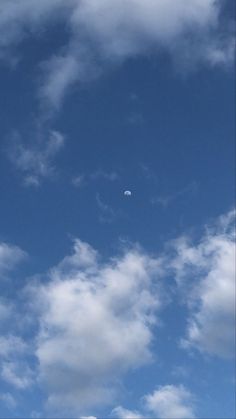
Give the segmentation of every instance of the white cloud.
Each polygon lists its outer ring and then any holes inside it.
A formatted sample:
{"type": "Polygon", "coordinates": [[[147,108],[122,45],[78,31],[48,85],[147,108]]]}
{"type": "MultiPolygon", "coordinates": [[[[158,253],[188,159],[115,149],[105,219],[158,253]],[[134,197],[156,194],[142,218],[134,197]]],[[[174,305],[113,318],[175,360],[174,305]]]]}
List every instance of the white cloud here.
{"type": "Polygon", "coordinates": [[[193,410],[193,397],[191,393],[183,386],[166,385],[160,387],[151,394],[145,396],[146,408],[153,413],[154,413],[156,417],[163,419],[190,419],[195,417],[193,410]]]}
{"type": "Polygon", "coordinates": [[[98,255],[97,251],[88,244],[78,239],[74,239],[73,254],[65,257],[59,264],[57,267],[52,270],[53,277],[57,277],[57,275],[60,279],[63,273],[68,279],[68,273],[74,275],[74,272],[79,272],[77,271],[82,269],[91,271],[91,269],[96,271],[97,267],[98,255]]]}
{"type": "Polygon", "coordinates": [[[80,417],[79,419],[98,419],[94,416],[82,416],[84,417],[80,417]]]}
{"type": "Polygon", "coordinates": [[[194,346],[203,351],[220,356],[227,357],[234,356],[235,348],[235,223],[235,212],[233,211],[225,216],[220,218],[215,227],[209,228],[206,235],[201,238],[200,242],[195,245],[191,244],[186,238],[179,239],[176,243],[177,256],[172,263],[177,275],[177,280],[179,285],[182,289],[191,286],[191,290],[188,296],[191,311],[186,339],[182,342],[184,346],[194,346]]]}
{"type": "Polygon", "coordinates": [[[59,8],[66,4],[64,0],[42,0],[38,2],[34,0],[23,0],[20,2],[17,0],[11,0],[11,3],[7,0],[0,0],[0,22],[1,40],[0,44],[2,48],[10,45],[13,43],[17,43],[27,36],[27,29],[30,28],[32,32],[36,31],[37,33],[40,24],[45,21],[52,18],[52,13],[59,10],[59,8]]]}
{"type": "Polygon", "coordinates": [[[132,411],[119,406],[112,410],[111,417],[117,419],[140,419],[144,418],[177,419],[190,419],[195,417],[194,410],[194,397],[183,385],[166,385],[165,386],[161,386],[151,394],[146,395],[142,399],[142,413],[138,411],[132,411]]]}
{"type": "Polygon", "coordinates": [[[0,278],[15,267],[16,265],[27,257],[27,255],[23,250],[16,246],[14,246],[3,242],[1,243],[0,244],[0,278]]]}
{"type": "Polygon", "coordinates": [[[40,378],[49,391],[48,404],[59,409],[68,408],[81,409],[102,403],[109,403],[113,398],[121,377],[130,370],[149,362],[152,358],[150,350],[150,344],[152,340],[152,326],[156,321],[155,312],[160,306],[160,296],[158,276],[158,263],[138,249],[130,249],[121,257],[112,260],[105,264],[100,261],[96,251],[86,244],[78,240],[75,243],[73,255],[66,258],[55,268],[50,273],[50,281],[47,285],[36,286],[34,293],[34,301],[38,302],[40,325],[40,332],[37,338],[37,349],[36,354],[39,360],[40,378]]]}
{"type": "Polygon", "coordinates": [[[0,48],[2,56],[9,45],[16,44],[23,38],[30,35],[37,36],[40,29],[56,21],[63,21],[68,29],[69,37],[68,44],[63,46],[62,51],[55,51],[52,57],[44,64],[45,72],[45,81],[40,94],[55,107],[58,107],[68,87],[77,81],[82,82],[95,77],[108,66],[132,56],[165,50],[174,56],[178,56],[180,61],[208,61],[211,65],[226,64],[233,60],[233,37],[229,26],[226,22],[221,28],[220,11],[225,2],[210,0],[161,0],[113,0],[111,5],[111,0],[44,0],[39,2],[35,0],[11,0],[0,0],[0,48]]]}
{"type": "MultiPolygon", "coordinates": [[[[30,345],[12,333],[0,338],[1,376],[6,382],[21,390],[30,388],[35,380],[36,372],[39,380],[48,396],[48,405],[55,411],[77,414],[90,413],[93,406],[108,404],[114,402],[124,375],[152,360],[151,343],[159,321],[158,313],[164,303],[165,295],[161,289],[166,285],[162,279],[174,272],[179,289],[187,299],[189,312],[187,335],[184,341],[185,345],[195,347],[205,352],[225,357],[232,356],[234,351],[234,279],[234,228],[235,212],[230,212],[217,220],[214,226],[207,227],[207,232],[195,243],[186,238],[179,238],[160,258],[152,257],[136,246],[131,247],[118,256],[107,261],[103,261],[100,254],[88,244],[76,239],[72,254],[67,256],[55,267],[50,270],[47,277],[40,282],[29,285],[31,292],[29,298],[29,314],[39,325],[35,341],[30,345]],[[37,371],[32,371],[28,359],[33,353],[37,357],[39,364],[37,371]]],[[[167,385],[159,388],[145,397],[144,413],[135,410],[131,411],[120,406],[113,410],[112,415],[117,414],[122,419],[132,414],[132,418],[144,417],[179,418],[194,418],[193,398],[190,392],[182,386],[167,385]]],[[[3,318],[6,304],[3,300],[3,318]]],[[[178,370],[179,375],[184,376],[183,371],[178,370]]]]}
{"type": "Polygon", "coordinates": [[[54,57],[47,63],[43,66],[45,73],[48,73],[47,81],[43,87],[40,95],[43,100],[50,98],[50,101],[54,108],[57,108],[61,102],[65,92],[72,84],[80,78],[81,71],[79,63],[77,59],[73,55],[69,55],[64,57],[54,57]]]}
{"type": "MultiPolygon", "coordinates": [[[[181,56],[181,60],[190,61],[194,49],[194,59],[208,61],[214,64],[227,62],[233,59],[233,53],[232,48],[219,45],[218,36],[219,27],[218,25],[219,3],[212,0],[192,0],[187,2],[183,0],[174,1],[168,0],[149,0],[144,2],[140,0],[113,0],[111,8],[110,0],[102,0],[94,2],[93,0],[85,0],[75,2],[70,14],[71,42],[67,54],[53,59],[50,64],[51,70],[49,77],[45,79],[44,91],[49,101],[55,106],[54,94],[61,100],[68,85],[77,80],[82,82],[87,78],[94,77],[94,73],[88,71],[92,64],[94,71],[99,73],[100,68],[139,54],[145,54],[151,50],[156,50],[164,49],[175,55],[181,56]],[[67,75],[54,89],[54,80],[58,79],[58,73],[67,75]],[[74,63],[73,69],[77,66],[71,77],[68,72],[68,61],[74,63]],[[63,61],[59,71],[55,61],[59,59],[63,61]],[[81,50],[81,39],[86,48],[81,50]]],[[[230,37],[229,45],[232,45],[232,37],[230,37]]]]}
{"type": "Polygon", "coordinates": [[[143,417],[140,413],[136,411],[132,411],[124,408],[120,406],[114,408],[111,413],[111,418],[120,419],[142,419],[143,417]]]}
{"type": "Polygon", "coordinates": [[[27,145],[22,143],[17,135],[14,137],[12,146],[9,151],[9,158],[17,169],[23,174],[24,180],[24,184],[27,186],[39,186],[40,182],[45,178],[52,177],[55,173],[55,169],[52,163],[56,155],[62,148],[64,144],[64,136],[60,133],[56,131],[51,131],[49,134],[49,138],[46,140],[36,133],[36,137],[34,143],[31,145],[27,145]]]}

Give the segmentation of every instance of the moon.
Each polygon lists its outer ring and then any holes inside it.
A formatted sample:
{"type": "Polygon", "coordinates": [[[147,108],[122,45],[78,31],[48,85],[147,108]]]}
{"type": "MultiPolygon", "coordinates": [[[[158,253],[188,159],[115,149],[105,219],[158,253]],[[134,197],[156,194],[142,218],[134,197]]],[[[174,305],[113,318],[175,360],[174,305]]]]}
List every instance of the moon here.
{"type": "Polygon", "coordinates": [[[125,190],[124,193],[125,196],[131,196],[132,194],[130,190],[125,190]]]}

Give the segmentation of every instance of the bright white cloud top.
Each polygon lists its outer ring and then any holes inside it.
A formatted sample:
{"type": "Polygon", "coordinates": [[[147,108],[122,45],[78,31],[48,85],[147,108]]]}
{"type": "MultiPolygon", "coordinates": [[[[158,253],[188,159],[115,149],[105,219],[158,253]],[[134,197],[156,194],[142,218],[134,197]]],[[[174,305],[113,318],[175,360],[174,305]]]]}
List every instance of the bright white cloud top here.
{"type": "MultiPolygon", "coordinates": [[[[200,240],[200,244],[189,246],[182,238],[175,241],[174,249],[178,256],[167,253],[158,257],[150,256],[138,247],[129,248],[119,256],[105,263],[101,261],[99,254],[89,245],[77,239],[74,243],[73,253],[49,271],[47,283],[42,279],[27,287],[27,294],[34,303],[28,306],[38,325],[38,331],[33,345],[26,342],[20,337],[13,334],[0,338],[0,355],[2,359],[1,374],[3,380],[12,386],[23,390],[33,384],[35,373],[27,363],[25,356],[33,351],[38,360],[38,371],[40,383],[48,393],[48,407],[57,411],[81,412],[102,405],[112,405],[117,399],[119,394],[118,389],[122,379],[127,372],[156,360],[151,348],[155,330],[158,336],[158,328],[163,309],[168,302],[165,297],[165,277],[169,274],[169,270],[176,273],[178,287],[183,290],[183,281],[190,281],[187,288],[187,299],[189,303],[189,317],[185,347],[194,346],[210,354],[224,357],[233,355],[234,317],[234,244],[233,225],[235,214],[231,212],[220,218],[215,226],[200,240]]],[[[166,385],[145,396],[145,408],[141,414],[138,410],[132,412],[120,406],[114,409],[112,415],[117,414],[119,418],[128,418],[129,413],[135,419],[151,413],[160,418],[194,418],[194,398],[190,391],[182,386],[166,385]]]]}
{"type": "Polygon", "coordinates": [[[145,397],[146,403],[149,410],[159,417],[165,419],[173,418],[174,419],[190,419],[195,417],[193,410],[193,396],[188,390],[181,386],[166,385],[156,390],[151,394],[145,397]]]}
{"type": "Polygon", "coordinates": [[[120,406],[116,407],[111,413],[111,417],[122,419],[143,419],[147,418],[176,419],[191,419],[195,418],[194,407],[194,396],[183,386],[166,385],[160,387],[152,393],[148,394],[143,397],[143,408],[142,412],[128,410],[120,406]]]}
{"type": "Polygon", "coordinates": [[[177,249],[178,255],[173,264],[177,274],[177,280],[181,287],[181,282],[191,280],[192,284],[192,291],[189,296],[189,302],[196,306],[189,320],[187,340],[183,341],[184,345],[194,346],[203,351],[225,357],[233,357],[235,354],[235,245],[235,212],[233,211],[219,219],[218,225],[209,230],[197,246],[193,246],[184,239],[180,239],[177,244],[177,249]],[[200,279],[195,285],[192,280],[197,274],[200,279]]]}
{"type": "Polygon", "coordinates": [[[152,328],[156,321],[154,315],[161,305],[158,278],[158,262],[136,249],[130,250],[123,257],[115,259],[104,265],[100,263],[94,250],[89,245],[76,240],[73,255],[65,258],[63,262],[51,272],[49,285],[40,286],[35,289],[33,296],[40,308],[39,317],[41,328],[37,341],[37,356],[39,360],[41,378],[50,391],[49,403],[59,408],[61,401],[65,404],[76,407],[90,407],[103,403],[109,403],[115,396],[116,387],[121,377],[129,370],[150,362],[151,358],[150,344],[152,339],[152,328]]]}

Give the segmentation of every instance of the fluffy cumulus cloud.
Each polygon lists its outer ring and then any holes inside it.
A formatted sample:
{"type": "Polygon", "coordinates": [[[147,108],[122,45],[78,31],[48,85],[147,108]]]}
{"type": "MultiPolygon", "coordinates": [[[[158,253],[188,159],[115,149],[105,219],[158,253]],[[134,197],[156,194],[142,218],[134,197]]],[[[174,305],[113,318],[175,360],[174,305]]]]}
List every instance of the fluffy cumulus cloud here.
{"type": "MultiPolygon", "coordinates": [[[[235,301],[234,248],[234,230],[235,212],[231,212],[218,219],[214,225],[207,228],[206,233],[195,242],[183,237],[178,239],[159,257],[151,256],[138,246],[130,247],[114,258],[104,261],[99,253],[88,244],[76,239],[74,245],[72,254],[67,256],[44,277],[35,279],[24,291],[28,306],[28,315],[34,318],[34,331],[29,344],[13,330],[5,332],[0,338],[0,379],[22,392],[33,386],[37,374],[37,383],[43,387],[47,395],[47,405],[51,412],[80,415],[91,414],[94,408],[117,402],[122,380],[127,373],[153,360],[151,346],[154,337],[158,339],[158,328],[161,309],[166,300],[165,277],[176,279],[177,298],[183,294],[187,301],[188,315],[186,320],[187,332],[182,344],[186,347],[194,347],[206,353],[223,357],[231,357],[234,352],[235,301]],[[37,368],[28,361],[33,356],[37,364],[37,368]]],[[[144,417],[177,418],[194,418],[194,399],[190,391],[181,385],[165,385],[156,389],[153,393],[145,396],[140,402],[141,410],[128,410],[124,407],[118,406],[111,412],[111,416],[122,419],[131,418],[136,419],[144,417]]],[[[7,309],[6,301],[1,300],[0,313],[3,320],[11,316],[11,309],[7,309]]]]}
{"type": "Polygon", "coordinates": [[[164,50],[179,57],[187,62],[193,59],[207,61],[212,64],[225,64],[232,60],[233,54],[233,39],[231,25],[227,23],[221,24],[221,9],[226,1],[204,0],[175,0],[145,0],[95,0],[44,0],[39,2],[35,0],[10,1],[0,0],[0,30],[1,36],[0,49],[3,56],[10,47],[28,35],[35,36],[42,35],[42,29],[56,21],[64,22],[69,32],[69,40],[62,50],[57,50],[44,66],[46,77],[40,94],[55,107],[59,105],[67,88],[76,81],[83,81],[97,76],[104,67],[131,56],[164,50]]]}
{"type": "Polygon", "coordinates": [[[18,171],[22,173],[24,185],[29,186],[39,186],[43,179],[53,177],[55,174],[55,168],[53,164],[53,161],[56,155],[62,148],[64,144],[64,136],[60,133],[56,131],[53,131],[49,133],[48,137],[44,138],[39,132],[33,135],[34,143],[29,145],[22,142],[18,134],[15,134],[12,139],[12,145],[9,150],[9,158],[18,171]]]}
{"type": "Polygon", "coordinates": [[[188,294],[191,315],[189,319],[187,336],[183,343],[185,347],[193,346],[203,351],[220,356],[227,357],[233,357],[235,349],[235,210],[220,218],[214,227],[208,228],[206,235],[201,238],[200,242],[194,245],[185,238],[181,238],[176,242],[177,256],[172,262],[176,275],[177,280],[180,287],[189,289],[188,281],[190,282],[191,288],[188,294]]]}
{"type": "Polygon", "coordinates": [[[194,395],[182,385],[165,385],[160,387],[152,393],[147,395],[142,398],[142,413],[139,411],[131,411],[119,406],[112,410],[111,415],[112,418],[127,419],[157,418],[164,419],[190,419],[195,417],[194,410],[194,395]]]}
{"type": "Polygon", "coordinates": [[[159,388],[152,394],[145,396],[146,405],[147,409],[155,415],[152,416],[164,419],[190,419],[195,417],[193,410],[193,396],[186,388],[182,386],[167,385],[159,388]]]}
{"type": "Polygon", "coordinates": [[[152,327],[156,322],[155,312],[160,308],[160,294],[158,276],[158,262],[137,249],[131,249],[122,256],[103,264],[94,248],[76,239],[73,255],[67,257],[55,268],[50,272],[50,281],[45,285],[37,286],[35,293],[35,298],[38,302],[40,323],[40,330],[37,340],[37,347],[36,354],[39,360],[40,378],[49,391],[48,404],[61,409],[66,406],[77,410],[99,404],[111,402],[122,375],[129,371],[150,361],[152,357],[150,350],[150,344],[152,340],[152,327]]]}

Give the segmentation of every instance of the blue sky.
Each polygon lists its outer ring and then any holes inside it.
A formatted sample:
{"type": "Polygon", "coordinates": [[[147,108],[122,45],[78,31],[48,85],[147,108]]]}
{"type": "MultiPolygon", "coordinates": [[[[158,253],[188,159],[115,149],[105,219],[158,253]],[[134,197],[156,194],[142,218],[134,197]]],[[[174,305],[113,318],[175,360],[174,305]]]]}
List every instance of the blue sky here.
{"type": "Polygon", "coordinates": [[[183,419],[234,418],[235,292],[234,254],[235,198],[235,144],[234,1],[192,0],[92,0],[0,0],[0,110],[1,120],[0,179],[1,206],[0,231],[0,418],[103,418],[136,419],[140,418],[183,419]],[[123,195],[126,190],[132,191],[130,196],[123,195]]]}

